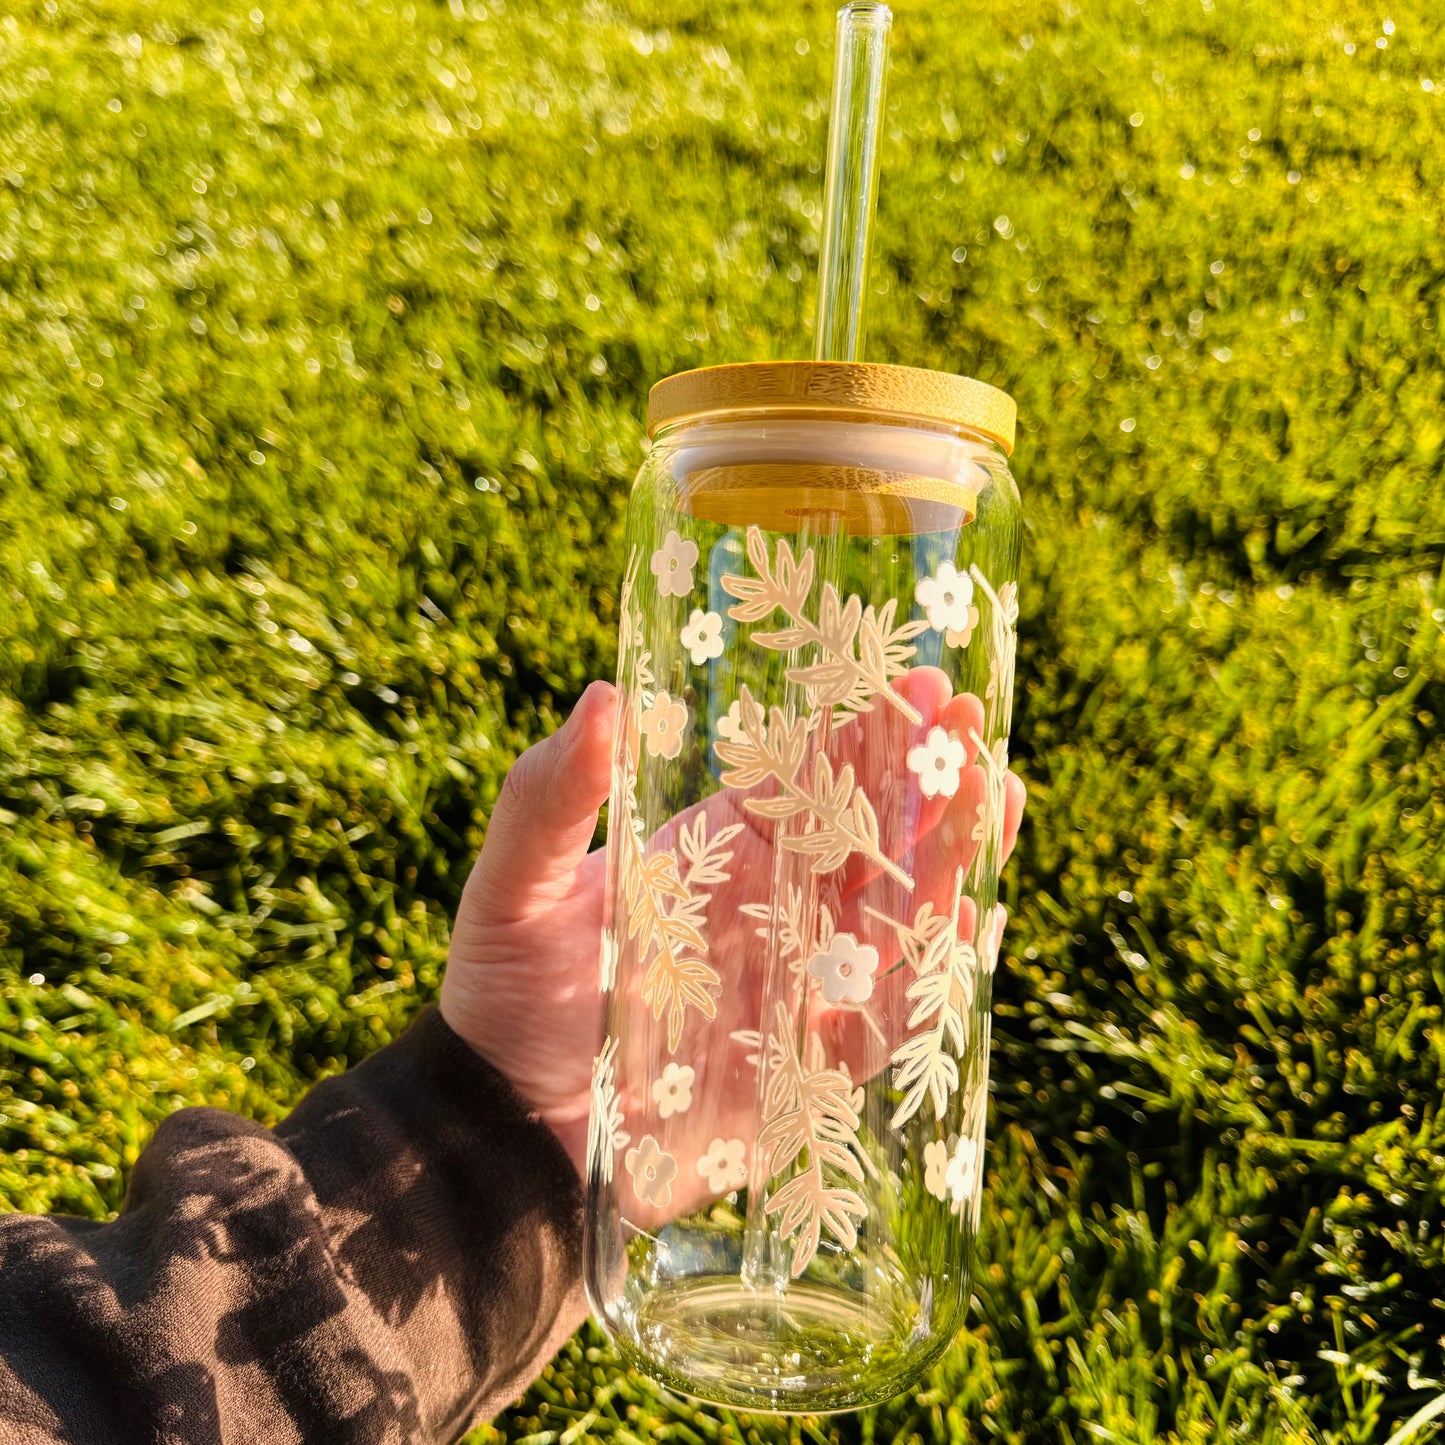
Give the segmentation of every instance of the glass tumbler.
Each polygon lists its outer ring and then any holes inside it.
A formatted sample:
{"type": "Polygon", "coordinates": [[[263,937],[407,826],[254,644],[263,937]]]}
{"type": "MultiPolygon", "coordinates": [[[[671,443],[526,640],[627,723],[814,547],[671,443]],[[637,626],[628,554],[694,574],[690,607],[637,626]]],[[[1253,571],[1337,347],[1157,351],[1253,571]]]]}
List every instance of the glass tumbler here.
{"type": "Polygon", "coordinates": [[[586,1279],[592,1307],[625,1360],[668,1387],[722,1405],[775,1412],[847,1410],[887,1398],[911,1384],[947,1347],[963,1320],[981,1200],[992,984],[1004,918],[997,901],[1015,658],[1020,502],[1008,465],[1016,413],[1006,394],[971,379],[900,366],[795,361],[724,366],[669,377],[651,390],[650,450],[631,491],[619,605],[618,728],[611,796],[601,978],[607,1020],[592,1072],[586,1279]]]}

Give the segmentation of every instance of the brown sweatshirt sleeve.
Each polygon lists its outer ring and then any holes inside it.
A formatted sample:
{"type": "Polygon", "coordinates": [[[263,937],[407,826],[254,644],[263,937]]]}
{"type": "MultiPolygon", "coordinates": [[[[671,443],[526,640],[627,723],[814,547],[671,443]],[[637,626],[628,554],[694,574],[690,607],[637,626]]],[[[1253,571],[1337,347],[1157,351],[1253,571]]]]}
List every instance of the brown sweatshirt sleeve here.
{"type": "Polygon", "coordinates": [[[55,1217],[0,1216],[0,1441],[190,1445],[449,1441],[520,1394],[584,1316],[580,1280],[581,1184],[562,1146],[501,1077],[469,1049],[431,1008],[396,1042],[344,1075],[321,1083],[274,1131],[215,1109],[187,1108],[164,1121],[136,1166],[123,1212],[109,1224],[55,1217]]]}

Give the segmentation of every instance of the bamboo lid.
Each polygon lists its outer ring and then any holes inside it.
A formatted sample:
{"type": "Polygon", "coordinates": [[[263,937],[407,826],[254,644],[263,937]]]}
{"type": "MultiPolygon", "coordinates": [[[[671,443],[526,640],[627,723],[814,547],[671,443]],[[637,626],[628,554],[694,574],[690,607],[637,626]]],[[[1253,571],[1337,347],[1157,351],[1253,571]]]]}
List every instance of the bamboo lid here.
{"type": "Polygon", "coordinates": [[[659,381],[649,393],[647,430],[650,437],[665,425],[733,412],[768,412],[917,422],[965,427],[996,442],[1007,455],[1014,449],[1017,405],[1005,392],[971,378],[912,367],[851,362],[773,361],[723,365],[679,373],[659,381]]]}

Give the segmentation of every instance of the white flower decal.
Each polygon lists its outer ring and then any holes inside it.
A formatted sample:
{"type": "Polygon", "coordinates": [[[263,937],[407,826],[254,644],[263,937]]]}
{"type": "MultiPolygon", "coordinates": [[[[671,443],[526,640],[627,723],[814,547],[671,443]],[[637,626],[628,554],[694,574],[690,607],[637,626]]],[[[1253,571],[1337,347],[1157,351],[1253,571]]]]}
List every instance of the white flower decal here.
{"type": "Polygon", "coordinates": [[[705,1180],[709,1189],[715,1193],[722,1193],[742,1186],[746,1182],[747,1170],[745,1158],[746,1148],[742,1138],[726,1139],[719,1137],[713,1139],[706,1154],[699,1159],[697,1165],[698,1172],[705,1180]]]}
{"type": "Polygon", "coordinates": [[[919,777],[920,787],[925,797],[953,797],[958,790],[961,772],[966,758],[965,744],[937,725],[930,729],[924,742],[911,748],[907,755],[907,767],[919,777]]]}
{"type": "Polygon", "coordinates": [[[699,550],[695,541],[682,538],[676,530],[669,530],[663,543],[653,554],[650,561],[650,568],[657,579],[659,593],[663,596],[685,597],[693,588],[693,569],[698,560],[699,550]]]}
{"type": "Polygon", "coordinates": [[[672,699],[667,691],[658,691],[655,696],[653,703],[643,711],[640,724],[648,749],[654,756],[669,759],[677,758],[681,749],[683,732],[687,722],[687,705],[680,699],[672,699]]]}
{"type": "Polygon", "coordinates": [[[717,738],[727,741],[742,739],[741,700],[734,700],[725,714],[716,721],[715,730],[717,738]]]}
{"type": "Polygon", "coordinates": [[[657,1140],[649,1134],[644,1136],[638,1145],[627,1152],[624,1162],[632,1178],[635,1193],[642,1202],[662,1208],[671,1202],[672,1184],[677,1172],[676,1158],[661,1148],[657,1140]]]}
{"type": "Polygon", "coordinates": [[[925,1168],[925,1188],[929,1194],[940,1200],[947,1198],[947,1188],[946,1175],[950,1157],[947,1143],[943,1140],[932,1140],[925,1144],[923,1153],[925,1168]]]}
{"type": "Polygon", "coordinates": [[[710,660],[720,657],[724,649],[722,634],[722,619],[719,613],[695,608],[691,611],[689,622],[680,630],[680,640],[683,647],[688,650],[694,665],[701,665],[710,660]]]}
{"type": "Polygon", "coordinates": [[[879,950],[869,945],[860,944],[852,934],[838,933],[833,937],[829,950],[813,954],[808,963],[807,970],[810,976],[820,979],[824,997],[830,1003],[862,1003],[872,995],[873,977],[879,965],[879,950]]]}
{"type": "Polygon", "coordinates": [[[695,1077],[695,1070],[690,1066],[668,1061],[661,1076],[652,1085],[651,1093],[661,1119],[666,1119],[673,1115],[686,1112],[691,1103],[691,1092],[695,1077]]]}
{"type": "Polygon", "coordinates": [[[978,621],[978,611],[973,603],[975,588],[974,580],[968,574],[960,574],[951,562],[941,562],[933,575],[919,580],[915,588],[915,601],[926,610],[929,625],[933,630],[944,632],[949,646],[966,646],[978,621]]]}
{"type": "Polygon", "coordinates": [[[963,1216],[965,1209],[974,1228],[978,1227],[981,1204],[981,1147],[978,1139],[965,1133],[958,1141],[955,1152],[946,1169],[946,1185],[952,1197],[952,1212],[963,1216]]]}

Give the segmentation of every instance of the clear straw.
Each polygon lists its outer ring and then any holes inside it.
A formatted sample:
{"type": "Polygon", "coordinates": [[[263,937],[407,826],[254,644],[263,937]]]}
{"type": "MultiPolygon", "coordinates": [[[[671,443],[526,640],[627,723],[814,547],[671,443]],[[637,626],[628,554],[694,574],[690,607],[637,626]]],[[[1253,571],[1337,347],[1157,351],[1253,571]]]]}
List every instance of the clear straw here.
{"type": "MultiPolygon", "coordinates": [[[[875,209],[891,10],[876,0],[853,0],[838,11],[815,336],[816,361],[858,361],[862,354],[869,251],[875,209]]],[[[779,1309],[792,1281],[790,1244],[780,1237],[777,1216],[768,1214],[767,1161],[755,1152],[745,1221],[740,1275],[745,1286],[764,1296],[772,1294],[779,1309]]],[[[805,1068],[811,1058],[809,997],[806,980],[797,978],[779,957],[776,906],[764,968],[757,1112],[763,1117],[769,1084],[769,1035],[783,1019],[791,1024],[790,1043],[805,1068]]],[[[840,515],[817,513],[801,520],[795,543],[815,555],[818,578],[842,591],[844,538],[840,515]]],[[[784,850],[779,842],[772,885],[775,900],[789,888],[801,893],[809,940],[816,938],[822,899],[819,878],[797,854],[784,850]]],[[[826,752],[831,732],[831,709],[825,709],[811,745],[815,752],[826,752]]],[[[808,702],[803,688],[790,683],[789,705],[805,710],[808,702]]],[[[789,654],[789,665],[802,665],[803,656],[789,654]]]]}
{"type": "Polygon", "coordinates": [[[862,359],[869,255],[877,200],[880,145],[892,11],[877,0],[854,0],[838,11],[813,357],[821,361],[857,361],[862,359]]]}

